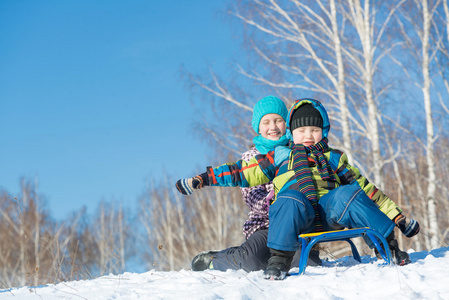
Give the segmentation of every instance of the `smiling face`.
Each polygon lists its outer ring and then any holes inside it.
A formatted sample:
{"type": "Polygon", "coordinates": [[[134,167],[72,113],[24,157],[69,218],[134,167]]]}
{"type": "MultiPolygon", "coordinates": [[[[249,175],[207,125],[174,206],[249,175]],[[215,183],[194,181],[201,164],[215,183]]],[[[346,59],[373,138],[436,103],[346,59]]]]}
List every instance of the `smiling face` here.
{"type": "Polygon", "coordinates": [[[312,126],[302,126],[304,127],[299,127],[293,130],[292,135],[293,135],[293,139],[295,144],[302,144],[305,146],[310,146],[320,142],[323,137],[322,134],[322,130],[320,127],[312,126]]]}
{"type": "Polygon", "coordinates": [[[262,136],[263,137],[270,140],[278,140],[285,134],[286,130],[286,123],[285,121],[280,115],[276,114],[265,114],[267,115],[263,116],[260,122],[259,127],[259,131],[262,136]]]}

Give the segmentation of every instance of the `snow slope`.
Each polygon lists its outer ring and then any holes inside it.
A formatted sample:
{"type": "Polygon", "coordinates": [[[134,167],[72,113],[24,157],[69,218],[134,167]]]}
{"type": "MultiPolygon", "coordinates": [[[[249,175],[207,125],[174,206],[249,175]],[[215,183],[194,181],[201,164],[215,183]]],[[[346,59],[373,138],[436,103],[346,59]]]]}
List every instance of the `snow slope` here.
{"type": "MultiPolygon", "coordinates": [[[[449,299],[449,247],[422,252],[410,252],[412,264],[401,267],[394,265],[387,267],[373,257],[362,256],[362,265],[348,256],[335,261],[325,261],[322,267],[307,267],[305,275],[288,277],[283,281],[268,281],[262,278],[262,271],[247,273],[243,271],[211,271],[195,272],[184,270],[167,272],[151,271],[142,274],[128,273],[100,277],[93,280],[68,282],[34,288],[26,287],[0,290],[0,299],[43,299],[47,300],[58,299],[220,299],[362,299],[449,299]]],[[[299,268],[293,268],[291,272],[297,272],[299,268]]]]}

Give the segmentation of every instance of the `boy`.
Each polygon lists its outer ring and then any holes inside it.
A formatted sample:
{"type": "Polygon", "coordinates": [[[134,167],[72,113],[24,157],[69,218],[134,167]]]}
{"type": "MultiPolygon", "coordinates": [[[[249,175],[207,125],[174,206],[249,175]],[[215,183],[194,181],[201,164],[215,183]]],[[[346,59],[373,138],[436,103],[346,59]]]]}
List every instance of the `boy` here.
{"type": "Polygon", "coordinates": [[[319,101],[311,99],[301,99],[294,102],[289,113],[288,123],[294,144],[292,148],[278,147],[264,155],[257,155],[248,163],[241,160],[232,164],[227,164],[214,168],[208,167],[207,172],[192,178],[179,180],[176,185],[179,191],[184,194],[190,194],[194,191],[207,185],[216,186],[239,186],[244,187],[256,185],[273,180],[275,197],[269,211],[268,247],[271,253],[264,275],[266,279],[284,280],[294,253],[299,247],[298,234],[346,228],[369,227],[378,231],[386,237],[398,264],[410,263],[407,253],[399,250],[393,234],[395,223],[407,237],[412,237],[419,232],[419,224],[413,220],[408,220],[401,214],[402,210],[390,199],[360,174],[358,169],[348,164],[347,156],[342,152],[328,147],[329,119],[326,111],[319,101]]]}

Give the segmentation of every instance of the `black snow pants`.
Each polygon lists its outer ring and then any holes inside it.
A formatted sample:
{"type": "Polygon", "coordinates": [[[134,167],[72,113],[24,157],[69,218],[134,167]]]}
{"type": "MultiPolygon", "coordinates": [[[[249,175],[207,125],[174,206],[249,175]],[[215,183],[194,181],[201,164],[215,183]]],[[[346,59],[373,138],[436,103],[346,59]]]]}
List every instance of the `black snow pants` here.
{"type": "MultiPolygon", "coordinates": [[[[213,269],[216,270],[225,271],[229,269],[233,269],[235,270],[242,269],[248,272],[261,270],[265,270],[267,266],[268,260],[270,257],[270,251],[267,245],[268,228],[264,230],[259,230],[254,233],[240,246],[228,248],[221,251],[213,255],[213,269]]],[[[299,267],[300,250],[296,251],[296,252],[292,262],[291,267],[299,267]]]]}

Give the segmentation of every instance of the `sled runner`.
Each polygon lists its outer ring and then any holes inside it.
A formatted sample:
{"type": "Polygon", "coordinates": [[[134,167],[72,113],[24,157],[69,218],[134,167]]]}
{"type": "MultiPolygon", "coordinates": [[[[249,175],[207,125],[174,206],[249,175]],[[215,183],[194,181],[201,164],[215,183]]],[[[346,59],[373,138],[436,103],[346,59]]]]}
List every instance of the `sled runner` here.
{"type": "Polygon", "coordinates": [[[305,272],[310,251],[315,244],[324,242],[341,241],[345,241],[350,244],[354,259],[361,263],[360,256],[356,247],[350,238],[363,237],[367,236],[372,242],[387,265],[392,264],[392,258],[389,246],[385,238],[378,232],[370,228],[356,228],[354,229],[350,229],[334,231],[323,232],[304,234],[299,235],[298,240],[301,244],[301,253],[299,265],[299,271],[298,275],[304,274],[305,272]],[[379,240],[382,244],[382,247],[379,243],[379,240]]]}

